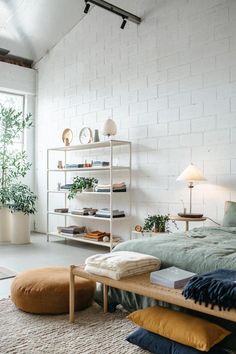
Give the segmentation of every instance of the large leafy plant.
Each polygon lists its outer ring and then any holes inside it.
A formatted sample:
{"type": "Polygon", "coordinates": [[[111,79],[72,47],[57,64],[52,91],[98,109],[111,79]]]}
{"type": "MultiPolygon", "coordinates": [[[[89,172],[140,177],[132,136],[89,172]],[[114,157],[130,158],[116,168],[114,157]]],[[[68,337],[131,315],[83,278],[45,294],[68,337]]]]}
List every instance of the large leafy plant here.
{"type": "Polygon", "coordinates": [[[98,183],[98,181],[96,178],[92,177],[93,178],[87,177],[81,177],[77,176],[73,178],[73,182],[68,195],[68,199],[73,199],[79,191],[81,193],[83,190],[90,189],[94,187],[94,185],[98,183]]]}
{"type": "Polygon", "coordinates": [[[32,117],[30,113],[24,117],[23,112],[18,112],[12,108],[7,108],[1,105],[0,106],[0,206],[6,206],[10,203],[11,197],[11,186],[16,183],[18,179],[25,176],[30,169],[31,165],[27,160],[27,155],[25,151],[17,151],[14,147],[14,143],[20,136],[23,132],[25,128],[28,128],[32,126],[32,117]]]}
{"type": "Polygon", "coordinates": [[[32,192],[28,186],[20,183],[16,184],[15,184],[10,187],[10,196],[11,200],[9,206],[11,212],[22,212],[27,215],[36,213],[36,209],[35,206],[37,198],[35,194],[32,192]]]}

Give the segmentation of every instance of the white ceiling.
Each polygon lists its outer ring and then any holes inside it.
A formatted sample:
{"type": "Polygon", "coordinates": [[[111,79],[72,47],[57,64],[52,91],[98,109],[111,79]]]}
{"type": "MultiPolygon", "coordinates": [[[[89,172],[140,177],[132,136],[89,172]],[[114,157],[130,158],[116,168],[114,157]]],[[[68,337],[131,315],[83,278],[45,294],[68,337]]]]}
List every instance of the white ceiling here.
{"type": "Polygon", "coordinates": [[[37,61],[41,58],[67,33],[83,18],[84,14],[83,10],[85,5],[83,0],[0,0],[0,48],[4,48],[10,50],[10,54],[19,56],[37,61]]]}

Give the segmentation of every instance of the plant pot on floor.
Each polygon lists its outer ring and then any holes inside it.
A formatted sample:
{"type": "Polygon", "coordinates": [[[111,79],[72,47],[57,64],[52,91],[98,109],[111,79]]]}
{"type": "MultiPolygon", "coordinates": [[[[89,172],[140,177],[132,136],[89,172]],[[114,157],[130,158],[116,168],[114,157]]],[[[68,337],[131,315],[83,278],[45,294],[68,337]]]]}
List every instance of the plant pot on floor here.
{"type": "Polygon", "coordinates": [[[11,243],[16,244],[25,244],[30,243],[30,215],[25,214],[22,212],[14,212],[12,213],[11,232],[11,243]]]}
{"type": "Polygon", "coordinates": [[[1,208],[0,209],[0,243],[9,242],[11,241],[11,213],[9,209],[5,207],[1,208]]]}

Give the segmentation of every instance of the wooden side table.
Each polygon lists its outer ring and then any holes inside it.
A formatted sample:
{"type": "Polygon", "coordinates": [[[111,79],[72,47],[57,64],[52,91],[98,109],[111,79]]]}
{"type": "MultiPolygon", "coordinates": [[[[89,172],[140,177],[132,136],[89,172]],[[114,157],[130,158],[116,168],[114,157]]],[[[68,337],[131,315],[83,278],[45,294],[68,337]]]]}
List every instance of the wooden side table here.
{"type": "Polygon", "coordinates": [[[172,215],[168,218],[171,220],[183,222],[187,223],[186,224],[186,226],[185,231],[189,231],[189,223],[192,222],[203,222],[207,220],[207,217],[195,218],[179,217],[181,216],[176,215],[172,215]]]}

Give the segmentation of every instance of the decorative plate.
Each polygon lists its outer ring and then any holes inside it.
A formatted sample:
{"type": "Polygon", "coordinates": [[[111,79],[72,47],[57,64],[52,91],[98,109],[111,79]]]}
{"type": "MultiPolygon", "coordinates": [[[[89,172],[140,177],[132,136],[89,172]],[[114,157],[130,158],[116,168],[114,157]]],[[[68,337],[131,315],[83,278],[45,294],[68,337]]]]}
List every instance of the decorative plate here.
{"type": "Polygon", "coordinates": [[[89,127],[86,127],[82,128],[79,135],[79,139],[81,144],[88,144],[92,142],[93,136],[92,131],[89,127]]]}
{"type": "Polygon", "coordinates": [[[62,140],[65,145],[65,146],[69,146],[73,139],[73,133],[71,129],[67,128],[63,131],[62,136],[62,140]]]}

